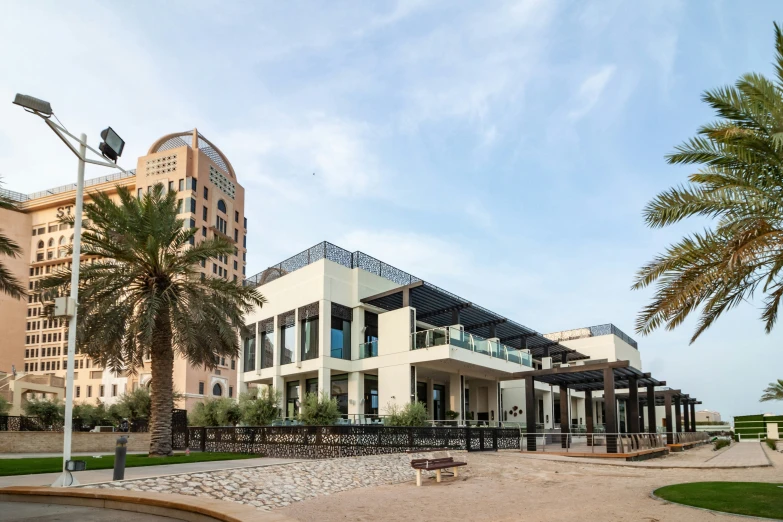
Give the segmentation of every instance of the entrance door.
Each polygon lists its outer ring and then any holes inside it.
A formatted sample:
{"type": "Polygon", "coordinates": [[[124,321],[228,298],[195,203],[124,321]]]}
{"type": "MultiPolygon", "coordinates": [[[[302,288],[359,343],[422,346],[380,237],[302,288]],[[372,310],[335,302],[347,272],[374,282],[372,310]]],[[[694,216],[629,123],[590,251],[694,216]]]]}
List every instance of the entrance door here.
{"type": "Polygon", "coordinates": [[[446,401],[445,400],[445,385],[435,384],[433,386],[433,420],[445,420],[446,401]]]}
{"type": "Polygon", "coordinates": [[[298,415],[299,399],[299,381],[295,381],[293,382],[288,382],[286,388],[286,419],[292,419],[298,415]]]}

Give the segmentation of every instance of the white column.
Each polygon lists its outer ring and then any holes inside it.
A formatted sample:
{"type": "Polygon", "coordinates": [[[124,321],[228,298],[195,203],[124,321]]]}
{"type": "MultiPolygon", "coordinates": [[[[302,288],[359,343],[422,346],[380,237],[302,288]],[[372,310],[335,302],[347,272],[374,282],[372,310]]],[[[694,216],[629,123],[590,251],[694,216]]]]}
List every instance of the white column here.
{"type": "Polygon", "coordinates": [[[319,303],[318,338],[319,358],[321,361],[321,366],[323,366],[323,358],[327,356],[331,356],[331,301],[325,300],[320,300],[319,303]]]}
{"type": "Polygon", "coordinates": [[[361,372],[350,372],[348,375],[348,412],[350,416],[357,416],[354,418],[358,419],[365,411],[363,402],[364,398],[364,374],[361,372]]]}
{"type": "Polygon", "coordinates": [[[357,360],[359,357],[359,347],[364,341],[364,328],[365,324],[364,317],[364,308],[358,307],[353,309],[353,317],[351,325],[351,338],[350,342],[351,356],[351,360],[357,360]]]}
{"type": "Polygon", "coordinates": [[[545,429],[553,429],[555,420],[553,418],[553,393],[550,387],[550,390],[545,391],[543,395],[544,408],[544,419],[541,419],[545,429]]]}
{"type": "Polygon", "coordinates": [[[297,368],[301,368],[302,363],[301,358],[301,330],[299,309],[297,307],[294,312],[295,316],[294,325],[293,327],[294,331],[294,340],[293,357],[293,361],[297,368]]]}
{"type": "Polygon", "coordinates": [[[318,390],[319,394],[325,393],[331,398],[331,369],[321,366],[318,370],[318,390]]]}
{"type": "Polygon", "coordinates": [[[448,389],[449,393],[449,409],[458,413],[459,414],[457,418],[458,422],[462,417],[461,392],[460,385],[461,383],[459,374],[454,373],[449,375],[448,389]]]}

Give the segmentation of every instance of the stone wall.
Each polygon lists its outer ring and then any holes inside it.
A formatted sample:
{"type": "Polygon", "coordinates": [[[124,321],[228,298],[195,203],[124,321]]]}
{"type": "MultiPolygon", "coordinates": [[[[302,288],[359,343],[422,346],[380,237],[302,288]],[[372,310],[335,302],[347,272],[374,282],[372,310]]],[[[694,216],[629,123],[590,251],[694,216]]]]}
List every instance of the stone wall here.
{"type": "MultiPolygon", "coordinates": [[[[62,453],[63,445],[63,432],[57,432],[4,431],[0,435],[0,453],[62,453]]],[[[148,451],[150,443],[150,433],[93,433],[75,432],[72,436],[72,453],[114,453],[117,439],[120,435],[128,436],[128,451],[148,451]]]]}

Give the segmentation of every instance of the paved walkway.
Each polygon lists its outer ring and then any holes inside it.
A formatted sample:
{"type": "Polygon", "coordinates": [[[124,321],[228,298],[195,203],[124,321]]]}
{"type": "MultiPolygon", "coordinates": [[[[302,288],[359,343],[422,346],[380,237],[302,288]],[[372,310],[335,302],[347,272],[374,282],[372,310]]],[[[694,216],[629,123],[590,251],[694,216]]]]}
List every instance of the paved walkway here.
{"type": "Polygon", "coordinates": [[[549,455],[545,453],[532,453],[522,452],[524,458],[565,462],[577,462],[612,466],[659,469],[724,469],[762,467],[772,466],[760,443],[748,442],[744,443],[735,443],[725,450],[720,451],[717,455],[707,454],[705,458],[697,460],[678,460],[680,455],[688,455],[688,452],[698,450],[686,450],[686,452],[673,454],[666,458],[659,458],[636,462],[625,461],[618,459],[575,457],[556,455],[549,455]]]}
{"type": "Polygon", "coordinates": [[[17,522],[53,522],[57,521],[68,522],[78,521],[83,522],[113,522],[131,519],[135,522],[174,522],[172,518],[141,513],[132,513],[108,509],[76,506],[14,502],[0,502],[0,521],[17,522]]]}
{"type": "MultiPolygon", "coordinates": [[[[290,459],[256,458],[255,459],[230,460],[176,464],[127,468],[125,472],[125,479],[129,480],[155,477],[163,475],[204,472],[238,468],[257,467],[299,462],[298,460],[290,459]]],[[[44,473],[46,474],[23,475],[0,477],[0,487],[15,486],[49,486],[59,477],[61,473],[44,473]]],[[[91,470],[86,471],[74,473],[75,478],[82,484],[90,484],[112,481],[113,469],[91,470]]]]}

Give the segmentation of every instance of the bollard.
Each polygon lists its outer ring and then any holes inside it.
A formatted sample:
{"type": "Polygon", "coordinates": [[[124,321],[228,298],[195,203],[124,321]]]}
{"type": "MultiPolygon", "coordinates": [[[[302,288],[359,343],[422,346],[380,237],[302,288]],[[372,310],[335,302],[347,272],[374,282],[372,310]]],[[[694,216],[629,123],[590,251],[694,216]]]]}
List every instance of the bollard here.
{"type": "Polygon", "coordinates": [[[124,435],[117,438],[115,453],[115,458],[113,476],[113,480],[123,480],[125,471],[127,447],[127,439],[124,435]]]}

